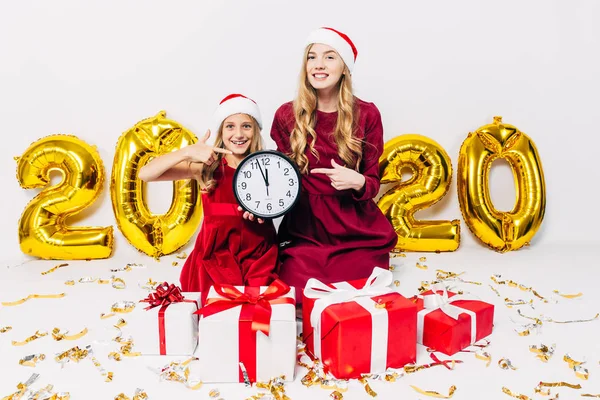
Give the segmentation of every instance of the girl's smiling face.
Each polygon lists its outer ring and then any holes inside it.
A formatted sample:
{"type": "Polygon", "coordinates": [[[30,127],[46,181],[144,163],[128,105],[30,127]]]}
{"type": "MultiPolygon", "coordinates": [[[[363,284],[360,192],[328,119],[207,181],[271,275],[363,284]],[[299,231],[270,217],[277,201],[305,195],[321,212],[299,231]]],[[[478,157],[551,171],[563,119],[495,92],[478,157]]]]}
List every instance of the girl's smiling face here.
{"type": "Polygon", "coordinates": [[[255,123],[253,118],[246,114],[235,114],[228,117],[223,121],[222,132],[223,141],[225,148],[231,151],[235,155],[241,156],[245,155],[248,151],[255,133],[255,123]]]}
{"type": "Polygon", "coordinates": [[[345,64],[337,52],[330,46],[324,44],[316,43],[309,48],[306,63],[306,71],[309,82],[314,89],[319,90],[325,90],[333,88],[340,80],[345,69],[345,64]]]}

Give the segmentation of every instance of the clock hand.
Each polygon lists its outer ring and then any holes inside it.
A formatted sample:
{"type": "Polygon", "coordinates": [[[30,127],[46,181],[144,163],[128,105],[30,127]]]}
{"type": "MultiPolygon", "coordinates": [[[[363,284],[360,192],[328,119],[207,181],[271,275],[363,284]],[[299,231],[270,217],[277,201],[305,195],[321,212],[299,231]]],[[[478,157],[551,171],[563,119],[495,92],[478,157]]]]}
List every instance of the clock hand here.
{"type": "Polygon", "coordinates": [[[265,184],[267,184],[267,178],[266,178],[264,173],[260,164],[260,160],[257,160],[256,162],[259,168],[261,175],[262,176],[264,181],[265,181],[265,184]]]}
{"type": "Polygon", "coordinates": [[[269,183],[268,174],[268,170],[269,169],[265,168],[265,181],[266,185],[267,197],[269,196],[269,183]]]}

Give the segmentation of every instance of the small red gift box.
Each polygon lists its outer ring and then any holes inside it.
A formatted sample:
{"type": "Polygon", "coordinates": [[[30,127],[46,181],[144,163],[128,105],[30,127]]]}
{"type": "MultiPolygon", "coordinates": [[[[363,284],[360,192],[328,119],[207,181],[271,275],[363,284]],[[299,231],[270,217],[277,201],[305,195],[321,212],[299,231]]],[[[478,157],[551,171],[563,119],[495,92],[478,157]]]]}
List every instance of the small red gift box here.
{"type": "Polygon", "coordinates": [[[416,305],[392,289],[392,272],[376,267],[372,275],[367,279],[337,283],[326,285],[314,279],[309,280],[304,291],[303,306],[303,335],[309,354],[321,360],[333,376],[339,379],[361,378],[361,374],[384,372],[387,368],[398,368],[416,361],[416,305]]]}
{"type": "Polygon", "coordinates": [[[468,298],[451,292],[447,292],[445,288],[434,286],[433,290],[425,292],[417,299],[417,342],[450,356],[460,351],[491,334],[493,327],[494,306],[485,302],[468,298]]]}

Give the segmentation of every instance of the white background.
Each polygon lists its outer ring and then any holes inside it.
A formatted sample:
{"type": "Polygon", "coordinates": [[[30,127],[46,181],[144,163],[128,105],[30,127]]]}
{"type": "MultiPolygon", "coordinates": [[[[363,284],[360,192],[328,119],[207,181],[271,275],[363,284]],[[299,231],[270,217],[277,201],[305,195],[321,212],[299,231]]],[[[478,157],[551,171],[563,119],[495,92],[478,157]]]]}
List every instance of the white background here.
{"type": "MultiPolygon", "coordinates": [[[[461,219],[456,193],[456,165],[460,146],[466,135],[498,115],[530,136],[539,150],[546,179],[547,209],[545,221],[532,244],[598,240],[596,230],[600,220],[592,205],[597,203],[597,166],[600,72],[600,3],[595,1],[484,1],[377,2],[373,6],[361,1],[309,2],[295,3],[275,1],[163,2],[121,2],[37,1],[4,3],[0,28],[0,115],[3,143],[0,150],[2,200],[0,240],[3,260],[25,260],[18,247],[17,222],[27,203],[39,191],[21,189],[16,181],[14,156],[21,155],[33,141],[53,133],[72,133],[90,144],[97,145],[109,178],[118,137],[140,120],[162,111],[200,136],[210,124],[215,105],[229,92],[242,92],[255,99],[263,111],[267,148],[275,147],[268,135],[274,110],[294,97],[305,37],[314,28],[326,25],[347,32],[360,51],[353,76],[358,97],[376,103],[383,117],[386,141],[403,133],[419,133],[434,139],[444,147],[454,163],[453,189],[440,204],[417,215],[424,218],[461,219]]],[[[114,225],[116,233],[116,254],[136,254],[116,228],[107,181],[101,197],[76,220],[79,225],[114,225]]],[[[492,171],[492,196],[498,209],[510,210],[514,203],[514,186],[510,169],[502,163],[492,171]]],[[[151,184],[149,205],[154,212],[167,211],[171,197],[168,183],[151,184]]],[[[475,244],[475,240],[463,222],[462,245],[475,244]]]]}
{"type": "MultiPolygon", "coordinates": [[[[276,107],[294,97],[305,36],[314,28],[324,25],[349,33],[360,51],[353,78],[358,96],[378,105],[383,117],[386,141],[403,133],[421,133],[439,142],[452,158],[455,171],[459,148],[466,135],[500,115],[534,139],[542,159],[547,188],[547,214],[530,248],[500,255],[477,244],[463,222],[461,249],[453,253],[427,254],[427,271],[414,267],[422,253],[394,260],[400,293],[412,297],[421,281],[435,279],[435,268],[466,273],[465,279],[482,282],[481,286],[458,284],[461,288],[496,305],[490,368],[466,352],[454,357],[466,361],[454,371],[432,368],[403,378],[398,384],[372,383],[382,399],[420,398],[408,385],[446,393],[451,383],[459,387],[454,399],[506,399],[501,386],[533,397],[533,388],[540,380],[582,383],[584,390],[559,389],[562,398],[576,398],[581,393],[600,393],[599,321],[582,324],[545,324],[540,334],[522,338],[512,330],[520,320],[514,308],[505,308],[503,298],[534,300],[535,310],[523,305],[523,314],[564,320],[590,318],[598,312],[597,228],[600,218],[595,208],[597,204],[600,93],[600,2],[595,0],[413,1],[374,2],[354,1],[274,1],[148,2],[4,1],[0,9],[0,119],[3,142],[0,146],[1,195],[0,259],[8,266],[28,260],[17,247],[17,222],[25,206],[38,191],[21,189],[16,181],[14,156],[22,154],[33,141],[54,133],[71,133],[99,148],[109,178],[118,137],[138,121],[162,111],[200,136],[210,124],[213,110],[220,99],[230,92],[242,92],[257,100],[263,112],[266,139],[276,107]],[[553,289],[566,293],[584,292],[583,298],[543,305],[530,293],[500,285],[501,298],[488,288],[490,274],[498,272],[551,298],[553,289]],[[561,358],[567,352],[576,360],[588,359],[590,381],[577,380],[561,358]],[[557,343],[555,357],[547,365],[536,359],[527,346],[557,343]],[[519,370],[503,372],[496,364],[501,357],[509,357],[519,370]]],[[[131,398],[136,387],[144,387],[152,398],[208,398],[209,385],[194,393],[175,383],[160,383],[148,367],[161,367],[167,361],[142,357],[117,363],[106,356],[116,346],[102,343],[111,337],[107,330],[115,321],[97,318],[116,300],[138,300],[147,294],[137,286],[148,280],[176,282],[183,262],[170,255],[156,262],[138,254],[116,229],[107,181],[103,194],[75,223],[83,225],[114,225],[117,239],[114,256],[106,261],[75,261],[49,275],[39,275],[58,263],[51,261],[32,262],[20,267],[0,269],[0,301],[13,301],[33,293],[68,293],[63,300],[31,300],[20,306],[0,308],[0,326],[11,325],[15,329],[0,336],[0,397],[9,394],[34,371],[42,374],[36,388],[51,383],[79,398],[111,398],[123,391],[131,398]],[[93,343],[101,364],[116,374],[113,383],[105,384],[89,360],[60,369],[51,356],[76,344],[82,346],[93,343]],[[148,268],[118,274],[128,283],[125,292],[94,284],[66,287],[62,282],[87,276],[109,278],[111,269],[133,261],[146,263],[148,268]],[[87,326],[91,333],[76,342],[54,342],[49,336],[22,347],[10,346],[10,340],[23,340],[38,329],[51,330],[54,326],[76,332],[87,326]],[[34,370],[17,364],[24,355],[43,352],[49,357],[34,370]]],[[[509,210],[514,203],[514,187],[510,170],[502,164],[493,169],[492,196],[498,209],[509,210]]],[[[417,216],[449,219],[460,218],[455,181],[444,201],[417,216]]],[[[329,391],[303,387],[299,382],[304,373],[299,367],[295,383],[287,385],[291,399],[329,399],[329,391]]],[[[149,203],[154,212],[166,211],[170,202],[169,183],[150,186],[149,203]]],[[[257,392],[239,385],[218,385],[224,399],[243,399],[257,392]]],[[[356,381],[344,399],[370,399],[356,381]]],[[[431,362],[423,346],[418,347],[418,364],[431,362]]]]}

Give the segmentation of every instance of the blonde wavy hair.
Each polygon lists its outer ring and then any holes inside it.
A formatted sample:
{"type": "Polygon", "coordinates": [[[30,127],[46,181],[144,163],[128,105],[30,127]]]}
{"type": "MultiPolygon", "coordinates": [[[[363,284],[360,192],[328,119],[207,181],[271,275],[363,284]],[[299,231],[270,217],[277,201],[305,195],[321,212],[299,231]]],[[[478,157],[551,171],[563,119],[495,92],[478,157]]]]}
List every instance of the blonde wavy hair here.
{"type": "MultiPolygon", "coordinates": [[[[303,174],[308,173],[308,159],[305,153],[307,145],[314,156],[318,159],[319,155],[314,146],[317,139],[317,135],[314,129],[316,121],[317,92],[309,82],[306,69],[308,58],[308,53],[313,45],[309,45],[305,49],[299,84],[298,96],[293,102],[293,108],[295,119],[295,125],[290,137],[291,152],[290,156],[296,163],[303,174]]],[[[347,67],[345,65],[343,74],[340,79],[337,105],[338,115],[334,134],[339,156],[347,167],[358,171],[363,155],[362,147],[363,141],[357,138],[354,133],[358,119],[358,110],[355,106],[355,98],[353,94],[351,76],[347,67]]]]}
{"type": "MultiPolygon", "coordinates": [[[[217,168],[223,168],[222,161],[224,154],[222,153],[215,153],[216,157],[215,161],[210,166],[203,168],[200,174],[192,174],[194,178],[198,181],[202,193],[207,193],[215,189],[217,185],[214,175],[217,168]]],[[[251,116],[247,114],[243,114],[251,119],[253,127],[253,134],[249,148],[244,156],[263,149],[261,133],[258,122],[251,116]]],[[[226,148],[223,139],[223,127],[227,119],[225,119],[219,127],[213,147],[226,148]]]]}

